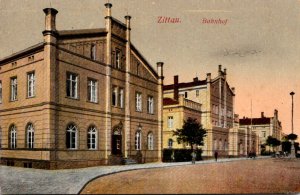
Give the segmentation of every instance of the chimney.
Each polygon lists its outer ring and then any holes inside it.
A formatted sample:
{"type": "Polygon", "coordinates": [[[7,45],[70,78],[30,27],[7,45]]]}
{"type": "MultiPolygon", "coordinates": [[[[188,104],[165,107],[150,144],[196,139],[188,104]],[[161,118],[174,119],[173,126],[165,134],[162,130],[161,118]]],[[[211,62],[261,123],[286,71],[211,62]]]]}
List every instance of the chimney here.
{"type": "Polygon", "coordinates": [[[261,112],[261,118],[262,118],[266,117],[264,116],[264,112],[261,112]]]}
{"type": "Polygon", "coordinates": [[[179,81],[178,83],[179,78],[178,75],[175,75],[174,78],[174,90],[173,99],[177,100],[178,102],[179,94],[179,83],[178,85],[179,81]]]}
{"type": "Polygon", "coordinates": [[[218,74],[219,76],[222,75],[222,65],[217,66],[219,67],[218,70],[218,74]]]}
{"type": "Polygon", "coordinates": [[[56,32],[56,14],[59,12],[55,9],[53,8],[47,8],[43,9],[43,10],[45,14],[45,31],[43,32],[44,34],[47,33],[51,33],[56,32]]]}
{"type": "Polygon", "coordinates": [[[194,77],[196,78],[193,78],[193,82],[198,82],[198,77],[194,77]]]}
{"type": "Polygon", "coordinates": [[[278,118],[278,110],[276,108],[274,111],[274,117],[277,118],[278,118]]]}
{"type": "Polygon", "coordinates": [[[227,73],[227,69],[225,67],[224,71],[224,75],[228,74],[227,73]]]}
{"type": "Polygon", "coordinates": [[[211,82],[211,73],[207,73],[207,82],[211,82]]]}
{"type": "Polygon", "coordinates": [[[164,63],[162,62],[157,62],[157,72],[160,80],[161,78],[163,80],[164,79],[163,72],[163,67],[164,63]]]}
{"type": "Polygon", "coordinates": [[[111,10],[112,4],[111,3],[107,3],[105,4],[106,10],[106,17],[111,17],[111,10]]]}

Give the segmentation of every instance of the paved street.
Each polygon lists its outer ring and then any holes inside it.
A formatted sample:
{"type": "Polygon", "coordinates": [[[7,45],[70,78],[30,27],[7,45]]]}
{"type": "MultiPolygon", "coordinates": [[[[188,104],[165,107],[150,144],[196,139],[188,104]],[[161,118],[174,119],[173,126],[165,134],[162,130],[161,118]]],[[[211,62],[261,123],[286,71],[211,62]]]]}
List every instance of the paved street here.
{"type": "MultiPolygon", "coordinates": [[[[120,172],[128,170],[143,169],[156,168],[163,167],[178,166],[191,165],[191,162],[181,162],[179,163],[153,163],[133,165],[119,166],[104,166],[67,170],[48,170],[30,169],[14,167],[0,166],[0,178],[1,192],[4,194],[10,193],[8,194],[31,194],[35,193],[54,194],[52,193],[61,194],[74,194],[79,192],[84,185],[94,178],[109,174],[120,172]]],[[[231,158],[229,159],[220,159],[219,162],[240,161],[251,160],[253,159],[241,158],[231,158]]],[[[205,161],[199,161],[195,164],[215,164],[214,160],[209,160],[205,161]]]]}
{"type": "Polygon", "coordinates": [[[193,166],[187,166],[160,168],[149,170],[138,170],[119,173],[99,178],[89,183],[82,192],[82,194],[196,194],[264,194],[269,193],[273,194],[300,193],[300,159],[287,159],[270,158],[260,160],[236,161],[225,163],[214,163],[200,164],[193,166]]]}

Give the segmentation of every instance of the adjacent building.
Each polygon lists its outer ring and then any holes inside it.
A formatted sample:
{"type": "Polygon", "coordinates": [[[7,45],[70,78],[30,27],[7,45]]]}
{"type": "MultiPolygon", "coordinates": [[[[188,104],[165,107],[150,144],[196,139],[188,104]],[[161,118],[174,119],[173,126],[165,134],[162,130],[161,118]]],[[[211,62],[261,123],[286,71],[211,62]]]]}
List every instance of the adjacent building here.
{"type": "Polygon", "coordinates": [[[16,166],[50,169],[71,168],[120,163],[125,159],[131,159],[141,162],[161,161],[162,135],[162,97],[163,75],[163,62],[157,63],[157,71],[153,69],[143,56],[131,42],[130,16],[125,16],[125,23],[113,18],[111,14],[112,4],[106,3],[105,28],[73,30],[56,30],[56,15],[58,11],[52,8],[47,8],[43,10],[45,14],[45,29],[43,33],[44,41],[38,44],[0,60],[0,124],[1,164],[16,166]]]}
{"type": "MultiPolygon", "coordinates": [[[[198,77],[194,78],[192,82],[179,82],[178,76],[174,76],[174,84],[166,85],[163,88],[164,98],[173,98],[174,94],[182,95],[186,99],[201,104],[201,124],[207,131],[207,135],[205,138],[205,144],[202,148],[203,152],[203,156],[213,156],[214,151],[218,151],[221,157],[229,155],[229,130],[233,128],[234,120],[233,113],[234,115],[234,107],[235,89],[229,86],[227,79],[227,74],[226,69],[222,70],[222,66],[220,64],[218,70],[218,75],[214,78],[211,77],[211,73],[207,73],[206,79],[200,80],[198,77]]],[[[179,118],[174,118],[173,121],[182,120],[179,118]]],[[[169,116],[164,114],[164,119],[169,116]]],[[[169,130],[164,128],[164,131],[169,130]]]]}
{"type": "Polygon", "coordinates": [[[250,118],[244,117],[240,119],[239,120],[239,124],[240,128],[245,129],[252,129],[252,130],[259,138],[260,144],[265,144],[268,136],[271,136],[278,139],[279,140],[281,140],[282,136],[282,126],[280,120],[279,122],[278,114],[278,110],[274,109],[274,115],[271,117],[266,117],[262,111],[261,113],[261,117],[257,118],[250,118]]]}

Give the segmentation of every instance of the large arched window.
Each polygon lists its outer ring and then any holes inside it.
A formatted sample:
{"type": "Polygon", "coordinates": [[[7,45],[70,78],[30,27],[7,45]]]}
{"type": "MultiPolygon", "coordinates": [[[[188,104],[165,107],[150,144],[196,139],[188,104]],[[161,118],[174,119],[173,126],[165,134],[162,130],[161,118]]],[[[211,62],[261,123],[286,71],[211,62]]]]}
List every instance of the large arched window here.
{"type": "Polygon", "coordinates": [[[97,147],[97,131],[95,126],[90,126],[87,133],[87,143],[88,149],[96,149],[97,147]]]}
{"type": "Polygon", "coordinates": [[[27,148],[32,149],[34,148],[34,128],[32,123],[29,123],[27,126],[26,130],[27,132],[27,141],[26,139],[27,144],[27,148]]]}
{"type": "Polygon", "coordinates": [[[77,149],[77,128],[74,124],[70,124],[67,126],[66,133],[66,147],[69,149],[77,149]]]}
{"type": "Polygon", "coordinates": [[[135,135],[135,149],[137,150],[141,150],[141,139],[142,135],[141,137],[141,131],[137,131],[135,135]]]}
{"type": "Polygon", "coordinates": [[[10,147],[11,149],[15,149],[17,146],[17,129],[15,125],[12,125],[10,128],[10,140],[9,138],[10,142],[10,147]]]}
{"type": "Polygon", "coordinates": [[[154,149],[153,138],[153,134],[154,133],[150,132],[147,137],[147,140],[148,150],[153,150],[154,149]]]}

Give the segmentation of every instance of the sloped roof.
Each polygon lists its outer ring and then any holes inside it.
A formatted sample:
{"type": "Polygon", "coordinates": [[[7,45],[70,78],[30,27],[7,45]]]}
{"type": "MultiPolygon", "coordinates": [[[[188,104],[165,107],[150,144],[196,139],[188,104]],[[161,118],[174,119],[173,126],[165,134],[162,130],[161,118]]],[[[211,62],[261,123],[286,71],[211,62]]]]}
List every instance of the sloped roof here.
{"type": "MultiPolygon", "coordinates": [[[[178,88],[184,88],[198,86],[202,85],[206,85],[207,83],[207,81],[205,80],[200,80],[191,82],[183,83],[178,83],[178,88]]],[[[169,84],[171,85],[165,85],[163,86],[163,90],[169,90],[174,89],[174,84],[169,84]]]]}
{"type": "MultiPolygon", "coordinates": [[[[271,118],[267,117],[264,117],[260,118],[252,118],[252,125],[257,125],[270,124],[271,120],[271,118]]],[[[251,125],[251,118],[242,118],[244,119],[239,119],[240,126],[241,125],[251,125]]]]}
{"type": "Polygon", "coordinates": [[[170,98],[163,98],[163,104],[164,106],[169,105],[174,105],[180,103],[174,99],[170,98]]]}

